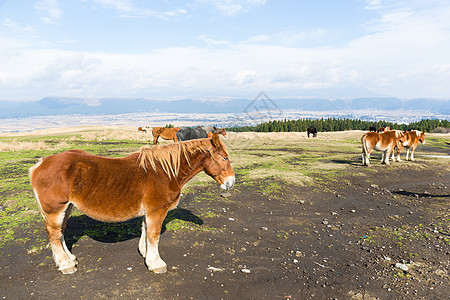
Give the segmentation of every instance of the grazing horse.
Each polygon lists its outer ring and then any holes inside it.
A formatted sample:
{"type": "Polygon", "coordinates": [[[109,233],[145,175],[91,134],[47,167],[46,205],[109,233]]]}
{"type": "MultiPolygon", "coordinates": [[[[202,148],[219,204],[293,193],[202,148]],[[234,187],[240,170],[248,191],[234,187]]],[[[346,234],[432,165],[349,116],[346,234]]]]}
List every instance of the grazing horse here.
{"type": "Polygon", "coordinates": [[[213,178],[224,189],[229,190],[235,183],[235,174],[228,158],[228,153],[225,146],[216,133],[211,139],[204,139],[153,147],[142,147],[140,151],[123,158],[112,158],[99,156],[80,150],[70,150],[41,159],[37,164],[30,168],[30,178],[39,209],[45,220],[45,225],[49,238],[54,260],[59,270],[64,274],[76,273],[77,258],[67,249],[63,234],[73,205],[92,218],[106,222],[121,222],[143,215],[142,234],[139,240],[139,252],[145,259],[145,263],[149,270],[159,273],[166,273],[166,263],[159,257],[158,246],[162,224],[168,211],[175,208],[179,201],[181,188],[199,172],[203,171],[213,178]]]}
{"type": "Polygon", "coordinates": [[[317,137],[317,128],[313,127],[309,127],[307,130],[307,135],[309,138],[311,133],[314,136],[312,137],[317,137]]]}
{"type": "Polygon", "coordinates": [[[377,131],[377,133],[383,133],[389,131],[390,131],[390,127],[389,126],[387,127],[380,127],[377,131]]]}
{"type": "Polygon", "coordinates": [[[370,126],[369,129],[370,132],[376,132],[377,130],[376,126],[370,126]]]}
{"type": "Polygon", "coordinates": [[[383,133],[368,132],[363,135],[361,139],[362,147],[362,164],[369,166],[370,164],[370,155],[373,150],[382,151],[382,158],[381,162],[385,164],[389,164],[389,157],[391,152],[399,141],[404,142],[405,138],[404,134],[400,131],[387,131],[383,133]]]}
{"type": "Polygon", "coordinates": [[[221,131],[219,133],[225,136],[226,134],[225,130],[222,128],[223,129],[218,129],[215,127],[208,127],[210,126],[204,127],[200,126],[196,128],[183,127],[183,128],[177,132],[177,137],[179,141],[183,141],[202,138],[206,138],[208,137],[210,133],[214,133],[219,130],[221,131]]]}
{"type": "Polygon", "coordinates": [[[145,128],[141,127],[138,127],[138,132],[142,132],[146,133],[147,132],[145,128]]]}
{"type": "MultiPolygon", "coordinates": [[[[400,156],[400,154],[403,148],[407,148],[406,156],[406,160],[409,160],[414,161],[414,152],[418,145],[419,140],[421,144],[425,144],[425,132],[417,131],[418,130],[413,130],[408,132],[402,132],[405,136],[405,141],[402,143],[398,143],[396,146],[397,157],[396,159],[397,161],[401,161],[400,156]]],[[[395,157],[395,150],[392,155],[392,158],[394,161],[395,157]]]]}
{"type": "Polygon", "coordinates": [[[181,128],[175,127],[171,128],[159,127],[154,127],[152,130],[152,134],[154,138],[153,143],[154,145],[158,143],[158,138],[160,137],[166,140],[173,140],[174,142],[178,142],[177,133],[181,128]]]}

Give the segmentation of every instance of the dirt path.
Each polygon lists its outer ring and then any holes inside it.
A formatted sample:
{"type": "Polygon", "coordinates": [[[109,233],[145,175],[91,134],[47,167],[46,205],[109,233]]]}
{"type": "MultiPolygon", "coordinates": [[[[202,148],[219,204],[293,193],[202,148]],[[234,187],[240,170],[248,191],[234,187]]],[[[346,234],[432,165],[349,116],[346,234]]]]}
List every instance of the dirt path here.
{"type": "MultiPolygon", "coordinates": [[[[168,265],[168,273],[159,275],[148,272],[137,250],[141,219],[117,225],[111,230],[107,224],[94,221],[84,216],[75,216],[70,219],[66,235],[69,246],[79,260],[79,272],[64,277],[54,266],[49,249],[36,253],[27,254],[26,245],[15,245],[0,249],[0,299],[53,299],[57,298],[106,299],[116,298],[135,299],[448,299],[450,251],[449,242],[449,217],[450,199],[448,165],[430,161],[403,162],[394,168],[376,164],[369,168],[361,167],[356,157],[353,161],[340,160],[328,162],[345,164],[338,181],[325,180],[306,186],[290,185],[275,178],[252,180],[241,178],[231,196],[224,198],[219,195],[219,188],[211,183],[191,189],[182,198],[179,208],[171,212],[164,224],[160,242],[160,254],[168,265]],[[104,234],[97,233],[104,226],[104,234]]],[[[39,223],[30,228],[22,228],[23,234],[33,233],[44,236],[43,224],[39,223]]]]}

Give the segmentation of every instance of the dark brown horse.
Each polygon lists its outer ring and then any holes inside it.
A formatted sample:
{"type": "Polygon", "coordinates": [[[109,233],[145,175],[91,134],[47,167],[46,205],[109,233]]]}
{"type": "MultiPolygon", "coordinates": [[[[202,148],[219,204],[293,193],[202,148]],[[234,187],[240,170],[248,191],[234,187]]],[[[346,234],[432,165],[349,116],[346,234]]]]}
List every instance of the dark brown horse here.
{"type": "Polygon", "coordinates": [[[69,250],[65,243],[63,234],[73,205],[92,218],[106,222],[121,222],[140,216],[144,216],[141,236],[139,242],[139,251],[144,258],[148,269],[158,273],[165,273],[167,264],[159,257],[158,245],[162,223],[168,211],[175,208],[179,201],[181,188],[199,172],[204,171],[227,190],[233,186],[235,179],[226,148],[216,133],[212,138],[176,143],[160,147],[142,147],[140,151],[123,158],[111,158],[98,156],[79,150],[70,150],[41,159],[37,164],[30,169],[30,179],[39,208],[45,220],[45,224],[56,265],[63,274],[70,274],[76,272],[77,259],[69,250]]]}
{"type": "Polygon", "coordinates": [[[138,127],[138,132],[142,132],[146,133],[148,131],[146,129],[142,127],[138,127]]]}
{"type": "Polygon", "coordinates": [[[152,131],[153,136],[154,138],[153,143],[154,145],[158,143],[158,138],[160,137],[166,140],[172,140],[176,143],[178,141],[177,136],[177,132],[182,128],[175,127],[171,128],[159,127],[154,127],[152,131]]]}

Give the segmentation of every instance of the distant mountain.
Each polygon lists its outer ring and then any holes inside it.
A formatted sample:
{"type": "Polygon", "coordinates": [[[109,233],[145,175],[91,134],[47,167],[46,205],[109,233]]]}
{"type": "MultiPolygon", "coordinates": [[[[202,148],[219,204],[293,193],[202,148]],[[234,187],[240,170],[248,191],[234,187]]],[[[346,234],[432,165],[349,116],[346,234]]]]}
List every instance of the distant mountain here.
{"type": "Polygon", "coordinates": [[[37,101],[22,102],[6,101],[0,101],[0,118],[18,118],[34,116],[69,115],[77,114],[84,115],[104,115],[134,113],[150,113],[154,112],[165,113],[243,113],[252,109],[277,109],[283,111],[341,111],[345,114],[355,110],[380,111],[404,110],[409,111],[420,111],[442,115],[450,115],[450,100],[420,99],[404,100],[393,98],[362,98],[346,100],[306,99],[261,99],[257,100],[241,99],[205,101],[187,99],[167,101],[140,99],[121,99],[117,98],[107,99],[93,99],[48,97],[37,101]]]}

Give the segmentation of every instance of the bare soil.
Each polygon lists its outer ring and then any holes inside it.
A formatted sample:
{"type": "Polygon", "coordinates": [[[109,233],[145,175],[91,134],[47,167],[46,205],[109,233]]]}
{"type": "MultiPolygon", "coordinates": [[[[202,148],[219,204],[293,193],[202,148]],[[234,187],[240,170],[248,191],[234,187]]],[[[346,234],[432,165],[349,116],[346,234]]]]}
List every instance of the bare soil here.
{"type": "MultiPolygon", "coordinates": [[[[95,221],[83,215],[71,217],[65,235],[69,247],[78,259],[78,272],[72,275],[62,275],[52,262],[50,248],[38,253],[27,253],[27,245],[13,245],[0,249],[0,299],[115,299],[119,298],[130,299],[449,299],[450,228],[449,215],[450,201],[448,165],[421,158],[416,154],[417,161],[396,163],[394,167],[381,165],[377,156],[372,159],[373,165],[369,168],[361,166],[359,154],[355,153],[354,160],[334,160],[327,163],[344,165],[338,180],[322,180],[306,186],[291,185],[279,179],[247,180],[238,176],[236,187],[228,197],[222,197],[218,186],[211,183],[193,188],[183,196],[178,209],[170,212],[163,226],[159,249],[162,258],[168,264],[168,272],[160,275],[148,271],[137,249],[141,219],[113,225],[95,221]],[[173,224],[182,224],[173,230],[166,229],[173,224]],[[104,228],[104,234],[99,234],[99,228],[104,228]],[[271,190],[274,183],[279,187],[271,190]]],[[[22,228],[18,234],[26,235],[31,233],[45,236],[43,224],[37,223],[28,228],[22,228]]],[[[432,148],[421,148],[433,153],[432,148]]]]}

